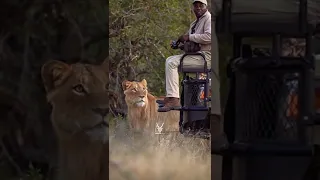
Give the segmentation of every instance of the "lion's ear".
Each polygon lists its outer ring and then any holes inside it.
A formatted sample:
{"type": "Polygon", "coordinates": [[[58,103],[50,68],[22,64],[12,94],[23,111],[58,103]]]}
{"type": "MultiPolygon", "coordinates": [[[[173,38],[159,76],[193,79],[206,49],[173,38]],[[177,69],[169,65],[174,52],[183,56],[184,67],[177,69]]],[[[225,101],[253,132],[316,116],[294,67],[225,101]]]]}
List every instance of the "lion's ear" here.
{"type": "Polygon", "coordinates": [[[125,90],[129,88],[132,83],[130,81],[126,80],[122,82],[122,86],[123,90],[125,90]]]}
{"type": "Polygon", "coordinates": [[[147,82],[144,78],[140,83],[144,86],[147,87],[147,82]]]}
{"type": "Polygon", "coordinates": [[[42,66],[41,71],[42,80],[44,84],[44,86],[47,92],[49,92],[61,85],[65,82],[70,75],[71,73],[71,66],[67,64],[60,61],[54,60],[50,60],[42,66]]]}

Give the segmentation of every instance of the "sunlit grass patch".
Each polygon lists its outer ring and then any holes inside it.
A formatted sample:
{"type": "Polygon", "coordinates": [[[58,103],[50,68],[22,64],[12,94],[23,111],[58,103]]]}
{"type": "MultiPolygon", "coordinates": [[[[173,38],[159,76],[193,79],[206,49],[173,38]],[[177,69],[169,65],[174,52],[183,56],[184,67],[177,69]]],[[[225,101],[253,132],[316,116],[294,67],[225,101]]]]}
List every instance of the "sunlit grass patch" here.
{"type": "Polygon", "coordinates": [[[180,135],[174,138],[169,135],[161,135],[161,137],[146,137],[134,138],[128,134],[124,128],[125,126],[126,120],[120,119],[117,124],[116,131],[114,134],[110,133],[110,160],[115,163],[117,167],[113,166],[110,166],[110,179],[122,178],[131,180],[136,179],[142,180],[146,179],[165,180],[169,179],[172,180],[180,179],[189,180],[206,180],[211,178],[211,163],[209,147],[207,140],[187,138],[180,135]]]}

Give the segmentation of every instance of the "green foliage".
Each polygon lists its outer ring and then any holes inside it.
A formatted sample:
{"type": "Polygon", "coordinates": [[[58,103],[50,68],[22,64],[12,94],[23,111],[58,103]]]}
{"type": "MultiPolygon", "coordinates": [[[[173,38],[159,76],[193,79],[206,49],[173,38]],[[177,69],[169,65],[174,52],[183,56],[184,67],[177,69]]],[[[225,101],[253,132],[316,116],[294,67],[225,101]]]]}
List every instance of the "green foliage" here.
{"type": "Polygon", "coordinates": [[[34,167],[33,166],[30,162],[29,167],[29,169],[25,176],[22,178],[19,179],[22,180],[43,180],[43,175],[41,174],[41,170],[34,167]]]}
{"type": "Polygon", "coordinates": [[[191,11],[191,4],[189,0],[170,0],[166,1],[158,0],[149,0],[145,1],[139,0],[124,0],[118,1],[114,0],[110,0],[109,3],[110,8],[109,25],[110,32],[109,37],[109,42],[110,46],[109,50],[110,56],[111,83],[115,85],[111,87],[117,92],[121,91],[121,82],[126,79],[133,80],[142,80],[144,77],[148,82],[149,88],[154,95],[164,95],[164,68],[165,60],[168,56],[181,53],[179,50],[171,50],[169,44],[171,40],[176,40],[179,36],[187,31],[190,23],[195,19],[191,11]]]}

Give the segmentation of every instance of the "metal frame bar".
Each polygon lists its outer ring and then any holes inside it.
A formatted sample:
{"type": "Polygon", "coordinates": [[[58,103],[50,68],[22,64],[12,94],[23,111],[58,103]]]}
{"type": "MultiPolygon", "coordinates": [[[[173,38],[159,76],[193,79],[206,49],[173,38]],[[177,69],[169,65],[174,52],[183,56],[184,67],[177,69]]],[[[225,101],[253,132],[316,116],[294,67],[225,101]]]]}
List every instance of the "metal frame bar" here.
{"type": "MultiPolygon", "coordinates": [[[[238,25],[235,25],[238,23],[232,23],[232,6],[233,8],[232,0],[222,0],[222,12],[220,21],[223,21],[219,23],[219,25],[223,26],[218,28],[218,30],[227,33],[241,31],[242,27],[252,27],[249,25],[253,23],[251,23],[245,25],[241,22],[242,26],[238,25]]],[[[308,15],[307,17],[308,11],[308,4],[307,0],[299,0],[299,9],[297,23],[298,25],[294,27],[294,26],[290,27],[289,23],[288,25],[282,23],[277,25],[277,26],[281,26],[281,24],[283,24],[283,29],[287,29],[287,31],[292,31],[292,33],[298,34],[296,33],[304,34],[308,32],[308,27],[310,27],[308,24],[308,15]],[[293,29],[297,28],[298,32],[293,29]]],[[[251,31],[254,32],[260,31],[262,32],[264,31],[267,33],[273,30],[275,26],[266,26],[271,28],[265,28],[265,27],[259,30],[256,29],[262,26],[258,26],[255,24],[253,28],[249,28],[254,30],[251,31]]]]}
{"type": "Polygon", "coordinates": [[[311,156],[313,153],[313,148],[310,144],[310,146],[303,147],[295,146],[289,146],[285,147],[273,145],[256,145],[241,143],[234,143],[236,144],[232,144],[229,150],[224,153],[230,153],[235,154],[238,156],[262,156],[260,155],[267,156],[311,156]]]}
{"type": "MultiPolygon", "coordinates": [[[[190,71],[184,71],[183,68],[183,62],[184,58],[190,55],[199,56],[201,56],[204,61],[204,71],[202,72],[208,72],[207,63],[205,57],[205,55],[204,54],[200,52],[195,52],[197,53],[187,53],[183,54],[180,60],[180,68],[181,72],[185,72],[187,73],[190,71]]],[[[192,71],[189,73],[196,73],[196,71],[192,71]]]]}
{"type": "MultiPolygon", "coordinates": [[[[280,58],[279,49],[280,51],[280,37],[277,31],[273,32],[273,28],[267,29],[261,28],[257,30],[260,26],[255,25],[250,32],[245,32],[250,28],[242,28],[245,27],[250,27],[254,25],[250,24],[231,24],[232,20],[232,0],[222,0],[222,18],[218,19],[217,30],[226,33],[239,32],[239,34],[233,34],[233,59],[241,56],[241,45],[242,37],[247,33],[247,37],[252,36],[269,36],[273,33],[273,55],[279,62],[280,58]]],[[[268,152],[262,152],[257,149],[244,148],[233,146],[233,153],[227,155],[223,155],[222,172],[222,180],[229,180],[233,179],[233,155],[238,154],[234,150],[239,152],[241,149],[247,152],[253,153],[256,152],[261,155],[263,154],[276,155],[284,155],[280,153],[275,153],[272,149],[268,152]]],[[[307,20],[307,0],[300,0],[299,9],[299,13],[298,26],[287,25],[283,25],[283,30],[288,29],[287,33],[280,33],[283,34],[305,37],[305,33],[308,31],[309,27],[307,20]],[[298,33],[294,29],[298,27],[298,33]]],[[[229,129],[235,129],[235,116],[228,115],[229,119],[225,119],[225,121],[228,121],[229,129]]],[[[306,155],[311,155],[309,149],[302,149],[300,150],[296,149],[296,152],[292,152],[291,155],[303,154],[306,155]]],[[[235,138],[235,131],[229,131],[228,137],[229,141],[233,142],[235,138]]],[[[309,41],[311,39],[308,39],[307,46],[306,59],[309,60],[310,59],[309,52],[310,52],[309,41]]],[[[288,155],[287,149],[284,149],[285,153],[288,155]]],[[[314,66],[313,61],[310,65],[314,66]]],[[[232,87],[236,88],[234,83],[232,87]]],[[[234,109],[237,107],[228,107],[234,109]]],[[[231,59],[229,63],[233,63],[231,59]]],[[[218,155],[218,152],[214,153],[218,155]]],[[[235,79],[234,75],[232,75],[235,79]]],[[[235,106],[235,104],[232,105],[235,106]]],[[[235,114],[235,112],[232,113],[235,114]]],[[[226,127],[223,128],[226,129],[226,127]]]]}
{"type": "MultiPolygon", "coordinates": [[[[246,156],[250,155],[255,156],[255,155],[278,156],[311,156],[313,153],[312,147],[307,145],[306,138],[305,133],[305,127],[302,123],[298,125],[300,133],[299,134],[301,145],[305,145],[307,146],[302,147],[296,147],[288,146],[290,147],[272,146],[261,146],[254,144],[233,144],[231,142],[231,147],[225,151],[219,152],[214,152],[212,153],[223,155],[223,165],[222,180],[231,180],[233,177],[233,156],[246,156]]],[[[306,53],[304,58],[298,57],[280,57],[281,42],[280,40],[281,38],[280,34],[268,34],[268,36],[273,38],[273,52],[271,57],[265,57],[263,59],[270,58],[270,61],[277,59],[274,67],[270,67],[272,69],[276,68],[280,70],[282,69],[301,68],[307,68],[311,66],[314,67],[314,63],[311,54],[311,41],[310,30],[309,33],[297,35],[296,36],[302,37],[306,39],[306,44],[307,48],[306,53]]],[[[241,56],[241,49],[242,39],[248,35],[247,33],[237,33],[233,35],[233,59],[241,56]]],[[[299,97],[305,97],[304,95],[309,91],[311,87],[309,83],[312,79],[309,74],[308,78],[305,74],[303,79],[304,83],[303,87],[304,91],[299,97]]],[[[307,110],[311,103],[307,100],[302,101],[304,102],[300,102],[301,106],[298,112],[302,112],[304,114],[308,114],[307,110]]],[[[233,127],[227,127],[235,129],[235,119],[224,119],[228,121],[228,125],[233,127]]],[[[235,132],[233,131],[228,134],[232,142],[235,137],[235,132]]],[[[249,68],[256,69],[260,66],[258,62],[255,66],[247,67],[249,68]]],[[[303,117],[299,117],[299,122],[303,121],[303,117]]],[[[229,63],[234,63],[231,59],[229,63]]],[[[267,33],[262,35],[267,36],[267,33]]],[[[260,58],[254,58],[257,60],[260,58]]],[[[256,36],[259,34],[257,32],[256,36]]],[[[266,70],[268,69],[262,68],[266,70]]]]}
{"type": "Polygon", "coordinates": [[[222,30],[226,32],[230,32],[231,25],[232,11],[232,0],[222,0],[222,8],[223,16],[222,14],[223,19],[222,17],[223,22],[222,23],[223,27],[222,30]]]}
{"type": "Polygon", "coordinates": [[[274,34],[273,36],[272,45],[273,43],[272,48],[272,55],[274,60],[278,62],[280,61],[280,55],[281,43],[280,34],[274,34]]]}
{"type": "Polygon", "coordinates": [[[307,0],[299,0],[299,29],[300,33],[304,34],[307,33],[307,25],[308,27],[307,16],[308,12],[307,5],[307,0]]]}
{"type": "Polygon", "coordinates": [[[183,128],[182,125],[184,116],[183,112],[188,111],[209,111],[209,107],[208,109],[206,102],[205,105],[206,106],[199,107],[195,106],[187,107],[184,106],[184,88],[185,84],[204,84],[204,100],[205,102],[209,101],[208,96],[209,73],[212,71],[208,70],[207,64],[205,56],[202,52],[197,52],[193,53],[187,53],[183,54],[180,60],[180,64],[179,69],[183,74],[183,79],[181,82],[181,90],[182,88],[180,102],[182,106],[181,108],[176,108],[172,110],[176,110],[180,111],[180,119],[179,121],[180,133],[184,133],[182,132],[183,128]],[[204,80],[200,80],[198,79],[198,75],[199,71],[193,70],[195,71],[185,71],[183,67],[183,61],[185,57],[189,56],[190,55],[194,55],[201,56],[204,62],[204,66],[203,73],[207,74],[206,75],[206,79],[204,80]],[[187,73],[196,73],[196,80],[188,80],[187,77],[187,73]]]}

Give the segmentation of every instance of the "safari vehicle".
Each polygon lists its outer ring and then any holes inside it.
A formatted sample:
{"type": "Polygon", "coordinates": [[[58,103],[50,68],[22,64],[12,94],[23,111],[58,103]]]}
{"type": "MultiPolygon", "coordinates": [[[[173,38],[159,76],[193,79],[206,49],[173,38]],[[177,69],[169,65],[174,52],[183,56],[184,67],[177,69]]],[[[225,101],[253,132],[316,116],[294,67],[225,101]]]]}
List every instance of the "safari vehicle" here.
{"type": "MultiPolygon", "coordinates": [[[[312,165],[316,164],[313,157],[319,155],[320,135],[320,113],[320,94],[318,90],[320,77],[316,77],[315,58],[312,45],[316,28],[320,23],[320,0],[212,0],[212,6],[218,9],[215,21],[217,34],[232,36],[232,54],[228,64],[227,73],[229,81],[229,92],[224,114],[224,128],[229,144],[228,148],[212,149],[212,155],[221,155],[223,159],[221,163],[221,172],[212,175],[215,179],[232,180],[279,180],[288,179],[292,180],[313,179],[318,179],[320,170],[312,171],[312,165]],[[254,38],[259,39],[269,39],[272,44],[263,54],[261,48],[253,48],[253,44],[245,40],[254,38]],[[296,54],[285,50],[298,47],[289,43],[291,39],[300,41],[303,50],[296,54]]],[[[205,103],[210,101],[208,94],[212,72],[204,70],[188,70],[181,68],[183,74],[182,87],[182,93],[180,113],[181,134],[186,130],[206,130],[202,127],[192,126],[196,124],[202,124],[209,121],[210,105],[205,103]],[[204,99],[196,98],[204,86],[204,99]],[[186,73],[196,73],[196,78],[190,78],[186,73]],[[198,78],[200,73],[206,73],[205,79],[198,78]],[[188,118],[189,125],[182,124],[184,118],[188,118]]],[[[183,57],[180,64],[183,65],[183,57]]],[[[210,127],[206,124],[206,128],[210,127]]]]}
{"type": "MultiPolygon", "coordinates": [[[[171,109],[180,111],[179,129],[180,133],[186,136],[198,137],[200,138],[209,139],[210,135],[210,124],[208,119],[210,111],[210,104],[211,98],[209,97],[210,91],[211,82],[210,75],[211,70],[207,66],[205,55],[201,52],[194,53],[185,53],[181,58],[179,68],[179,72],[183,73],[183,77],[181,82],[182,90],[180,101],[181,107],[179,108],[175,108],[171,109]],[[188,68],[183,66],[184,58],[191,55],[196,56],[200,56],[203,61],[203,66],[199,66],[195,68],[188,68]]],[[[172,49],[179,49],[179,44],[173,41],[172,49]]],[[[161,108],[165,102],[161,100],[156,100],[161,108]]],[[[181,50],[184,46],[180,46],[181,50]]]]}

